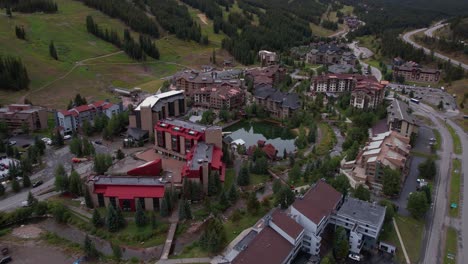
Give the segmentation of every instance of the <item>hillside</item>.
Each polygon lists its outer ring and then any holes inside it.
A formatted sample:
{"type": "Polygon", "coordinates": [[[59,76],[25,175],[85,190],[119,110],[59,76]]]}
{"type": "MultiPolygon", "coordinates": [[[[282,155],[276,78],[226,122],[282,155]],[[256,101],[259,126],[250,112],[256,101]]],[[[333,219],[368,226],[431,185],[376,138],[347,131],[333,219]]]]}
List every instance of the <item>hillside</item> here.
{"type": "MultiPolygon", "coordinates": [[[[18,56],[22,59],[28,70],[31,83],[29,91],[13,92],[0,91],[0,103],[20,102],[26,98],[30,99],[34,103],[56,108],[65,106],[68,101],[76,92],[89,96],[91,100],[111,97],[106,91],[109,86],[130,87],[138,86],[152,92],[156,91],[162,83],[161,77],[168,76],[185,67],[195,67],[202,64],[207,64],[214,48],[218,49],[220,45],[220,38],[213,38],[213,43],[208,46],[204,46],[192,41],[182,41],[172,34],[162,32],[165,36],[155,41],[162,56],[159,61],[149,58],[144,62],[136,62],[112,45],[88,33],[86,29],[86,16],[91,15],[100,26],[115,30],[122,36],[126,25],[121,21],[110,17],[77,1],[67,0],[56,0],[60,11],[55,14],[36,13],[32,14],[13,13],[13,17],[0,16],[0,54],[8,54],[18,56]],[[48,47],[50,41],[54,41],[60,59],[56,62],[49,56],[48,47]],[[24,26],[26,33],[26,42],[15,37],[15,26],[24,26]]],[[[203,33],[209,35],[214,35],[211,25],[205,25],[197,18],[203,33]]],[[[221,60],[225,53],[221,53],[217,56],[221,60]]],[[[131,31],[132,35],[137,36],[135,32],[131,31]]],[[[0,13],[5,14],[4,8],[0,13]]]]}

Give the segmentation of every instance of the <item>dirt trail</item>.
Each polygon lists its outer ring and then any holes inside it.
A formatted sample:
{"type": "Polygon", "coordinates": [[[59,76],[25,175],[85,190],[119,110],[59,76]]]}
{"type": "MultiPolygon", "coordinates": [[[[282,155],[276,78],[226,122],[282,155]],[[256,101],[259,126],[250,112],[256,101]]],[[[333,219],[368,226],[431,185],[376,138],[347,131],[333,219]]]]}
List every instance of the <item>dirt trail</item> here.
{"type": "Polygon", "coordinates": [[[204,23],[206,25],[208,25],[207,18],[205,14],[201,13],[197,14],[197,15],[203,24],[204,23]]]}

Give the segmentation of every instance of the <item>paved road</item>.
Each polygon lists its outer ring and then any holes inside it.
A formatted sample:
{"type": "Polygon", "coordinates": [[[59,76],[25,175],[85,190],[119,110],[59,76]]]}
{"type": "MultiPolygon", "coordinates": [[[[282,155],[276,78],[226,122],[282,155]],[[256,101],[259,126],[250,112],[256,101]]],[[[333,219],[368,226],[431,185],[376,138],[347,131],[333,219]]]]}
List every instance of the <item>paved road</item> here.
{"type": "MultiPolygon", "coordinates": [[[[360,58],[361,53],[363,58],[367,58],[373,55],[373,53],[368,49],[363,47],[359,47],[355,41],[349,44],[348,43],[348,47],[353,50],[354,55],[358,58],[360,58]]],[[[378,68],[371,66],[371,74],[377,78],[378,81],[382,80],[382,74],[378,68]]],[[[359,60],[360,64],[362,65],[362,69],[366,69],[369,65],[363,62],[364,61],[359,60]]]]}
{"type": "Polygon", "coordinates": [[[462,199],[460,203],[461,215],[460,220],[461,218],[461,242],[459,246],[458,254],[457,259],[457,263],[461,264],[464,263],[468,263],[468,250],[464,249],[464,243],[467,243],[467,247],[468,245],[468,196],[468,180],[464,180],[468,175],[468,136],[466,132],[455,123],[448,119],[447,123],[453,127],[459,136],[461,141],[463,151],[462,155],[457,155],[456,158],[461,159],[462,168],[461,170],[462,180],[462,184],[461,197],[462,199]]]}
{"type": "MultiPolygon", "coordinates": [[[[416,48],[423,48],[423,49],[426,54],[430,54],[432,50],[425,48],[411,40],[411,38],[413,35],[418,33],[422,31],[427,32],[425,31],[433,32],[432,28],[434,27],[438,27],[440,25],[436,25],[431,28],[427,28],[417,29],[406,33],[402,36],[402,40],[410,44],[416,48]]],[[[434,52],[434,56],[446,61],[450,60],[452,64],[457,66],[460,65],[466,70],[468,70],[468,65],[460,62],[456,60],[450,58],[446,56],[436,52],[434,52]]]]}
{"type": "Polygon", "coordinates": [[[438,153],[440,157],[439,168],[439,175],[434,186],[434,203],[433,210],[428,215],[426,219],[427,223],[426,228],[426,234],[423,242],[424,250],[422,263],[428,264],[432,264],[442,263],[443,248],[441,246],[441,242],[445,238],[444,234],[445,218],[448,207],[448,193],[450,169],[453,147],[452,138],[442,121],[436,117],[444,118],[441,114],[437,113],[434,109],[424,104],[411,104],[417,110],[415,111],[423,113],[432,120],[441,135],[442,141],[442,150],[438,153]]]}
{"type": "MultiPolygon", "coordinates": [[[[43,157],[45,168],[35,173],[30,177],[32,182],[40,179],[44,181],[44,183],[38,187],[24,189],[20,192],[6,197],[0,201],[0,211],[9,211],[21,206],[21,202],[27,200],[28,192],[30,191],[40,200],[45,200],[58,193],[52,191],[52,192],[44,193],[48,190],[52,190],[54,185],[54,170],[59,163],[63,164],[67,172],[70,172],[71,168],[71,160],[74,155],[70,153],[68,145],[58,150],[50,147],[47,148],[46,153],[43,157]]],[[[81,175],[90,172],[92,169],[92,161],[79,164],[75,164],[74,169],[81,175]]],[[[96,153],[111,153],[109,149],[103,145],[94,145],[95,147],[96,153]]]]}
{"type": "Polygon", "coordinates": [[[444,27],[448,25],[448,23],[443,23],[443,21],[439,21],[439,22],[435,24],[435,25],[428,29],[424,32],[425,35],[430,37],[434,37],[433,33],[439,29],[444,27]]]}

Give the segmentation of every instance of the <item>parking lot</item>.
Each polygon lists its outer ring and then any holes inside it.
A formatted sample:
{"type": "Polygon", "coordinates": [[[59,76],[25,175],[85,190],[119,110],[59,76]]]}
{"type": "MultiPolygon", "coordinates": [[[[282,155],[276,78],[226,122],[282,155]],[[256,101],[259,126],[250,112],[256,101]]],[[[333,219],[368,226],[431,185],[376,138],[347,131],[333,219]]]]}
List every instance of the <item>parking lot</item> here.
{"type": "Polygon", "coordinates": [[[392,89],[400,93],[404,88],[406,93],[413,91],[415,98],[429,104],[433,106],[438,106],[439,102],[442,101],[444,105],[444,110],[456,111],[457,109],[456,99],[452,95],[448,93],[444,90],[440,88],[436,88],[416,86],[404,85],[392,83],[388,85],[392,89]]]}

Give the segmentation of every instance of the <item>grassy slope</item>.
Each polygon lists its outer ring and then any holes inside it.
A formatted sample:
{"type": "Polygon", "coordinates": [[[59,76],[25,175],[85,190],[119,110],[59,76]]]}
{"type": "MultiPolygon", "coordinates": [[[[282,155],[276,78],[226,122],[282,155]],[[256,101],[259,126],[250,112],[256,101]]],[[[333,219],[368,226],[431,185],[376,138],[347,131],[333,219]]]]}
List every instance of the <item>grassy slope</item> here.
{"type": "Polygon", "coordinates": [[[118,20],[109,17],[76,1],[68,0],[57,0],[59,7],[59,14],[24,14],[14,13],[14,18],[10,20],[5,16],[0,16],[0,54],[14,54],[22,58],[28,69],[31,81],[30,90],[13,93],[0,92],[0,103],[21,102],[24,95],[35,103],[55,108],[64,107],[68,101],[77,92],[86,95],[90,100],[110,97],[105,90],[111,85],[126,87],[140,86],[149,91],[154,92],[159,88],[162,82],[161,77],[170,75],[187,65],[191,67],[209,63],[209,58],[213,48],[218,48],[219,44],[214,43],[208,46],[202,46],[196,43],[182,41],[172,36],[168,36],[156,41],[161,53],[161,62],[150,59],[144,64],[138,63],[130,59],[124,54],[119,54],[104,58],[88,61],[74,70],[65,78],[55,82],[43,89],[41,87],[62,76],[72,69],[76,61],[117,52],[117,48],[87,33],[85,25],[85,19],[87,15],[92,15],[95,20],[104,27],[114,29],[121,33],[126,26],[118,20]],[[22,25],[26,27],[27,41],[18,40],[14,34],[14,25],[22,25]],[[48,52],[48,46],[51,40],[55,41],[60,61],[55,61],[50,58],[48,52]],[[179,63],[184,65],[167,64],[169,63],[179,63]]]}
{"type": "Polygon", "coordinates": [[[456,258],[452,259],[448,257],[448,254],[452,254],[456,256],[457,252],[457,231],[453,228],[448,226],[447,231],[444,259],[444,264],[455,264],[456,262],[456,258]]]}
{"type": "MultiPolygon", "coordinates": [[[[318,36],[322,36],[324,37],[329,36],[335,33],[336,32],[340,31],[344,28],[344,24],[338,24],[338,30],[336,31],[329,30],[322,27],[318,25],[312,24],[314,23],[309,23],[311,29],[314,34],[318,36]]],[[[338,21],[337,14],[336,10],[328,13],[327,12],[322,15],[322,20],[329,20],[334,22],[338,21]]],[[[353,13],[353,9],[355,9],[351,6],[347,6],[345,5],[340,11],[346,15],[349,15],[353,13]]]]}
{"type": "Polygon", "coordinates": [[[420,220],[416,220],[411,217],[404,217],[399,215],[395,217],[395,218],[407,252],[412,263],[417,263],[420,258],[420,252],[424,229],[424,221],[420,220]]]}

